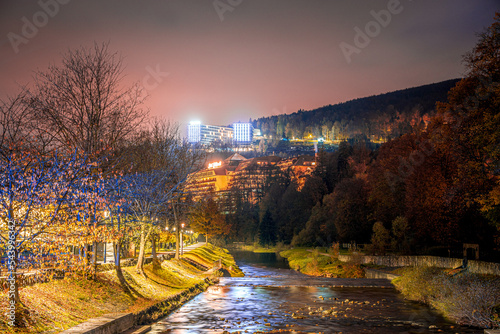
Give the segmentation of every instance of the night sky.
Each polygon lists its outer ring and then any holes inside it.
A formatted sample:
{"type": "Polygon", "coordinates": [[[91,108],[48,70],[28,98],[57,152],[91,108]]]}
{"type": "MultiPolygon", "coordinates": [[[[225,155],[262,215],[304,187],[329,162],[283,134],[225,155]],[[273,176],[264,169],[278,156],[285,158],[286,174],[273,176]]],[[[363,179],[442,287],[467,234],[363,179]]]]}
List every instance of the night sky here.
{"type": "Polygon", "coordinates": [[[306,110],[358,98],[463,76],[462,56],[477,43],[477,34],[492,23],[495,11],[500,11],[500,0],[345,1],[293,0],[180,0],[176,1],[90,0],[57,0],[38,1],[0,0],[0,98],[15,94],[20,85],[29,83],[34,70],[45,69],[49,63],[58,63],[60,56],[70,48],[93,45],[93,41],[110,43],[110,49],[123,55],[126,67],[124,84],[140,82],[150,94],[147,104],[153,116],[164,116],[183,124],[194,118],[205,123],[222,125],[269,115],[306,110]],[[24,36],[26,22],[38,24],[36,32],[30,31],[24,36]],[[12,42],[13,36],[23,37],[23,42],[12,42]],[[368,35],[355,39],[358,31],[368,35]],[[377,12],[381,23],[376,22],[377,12]]]}

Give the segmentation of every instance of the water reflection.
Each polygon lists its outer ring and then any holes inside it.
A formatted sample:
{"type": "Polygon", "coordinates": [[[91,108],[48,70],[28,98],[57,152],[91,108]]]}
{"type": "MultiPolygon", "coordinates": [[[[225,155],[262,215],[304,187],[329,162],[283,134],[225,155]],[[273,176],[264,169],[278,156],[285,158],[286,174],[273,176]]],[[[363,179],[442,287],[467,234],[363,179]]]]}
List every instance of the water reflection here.
{"type": "Polygon", "coordinates": [[[458,328],[430,311],[427,307],[403,300],[393,288],[353,288],[344,286],[359,286],[365,284],[372,284],[370,280],[343,280],[328,278],[314,278],[283,268],[286,262],[271,255],[266,256],[244,253],[235,253],[238,263],[247,276],[243,278],[223,278],[218,286],[211,287],[168,317],[153,325],[151,333],[257,333],[262,332],[302,333],[438,333],[482,333],[482,331],[465,328],[458,328]],[[435,325],[436,329],[428,328],[435,325]]]}

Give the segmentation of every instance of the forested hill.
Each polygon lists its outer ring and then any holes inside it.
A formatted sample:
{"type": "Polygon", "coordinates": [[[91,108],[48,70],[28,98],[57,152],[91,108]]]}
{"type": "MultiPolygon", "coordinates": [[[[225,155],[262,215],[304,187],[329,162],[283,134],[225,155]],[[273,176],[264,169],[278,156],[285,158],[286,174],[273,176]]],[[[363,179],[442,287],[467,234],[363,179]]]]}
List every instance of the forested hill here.
{"type": "Polygon", "coordinates": [[[341,140],[353,138],[362,138],[374,141],[383,141],[425,126],[435,111],[436,101],[446,101],[448,92],[460,79],[454,79],[441,82],[353,100],[335,105],[330,105],[308,111],[300,110],[292,114],[286,114],[260,118],[253,121],[254,127],[261,129],[263,135],[277,139],[323,138],[327,140],[341,140]]]}

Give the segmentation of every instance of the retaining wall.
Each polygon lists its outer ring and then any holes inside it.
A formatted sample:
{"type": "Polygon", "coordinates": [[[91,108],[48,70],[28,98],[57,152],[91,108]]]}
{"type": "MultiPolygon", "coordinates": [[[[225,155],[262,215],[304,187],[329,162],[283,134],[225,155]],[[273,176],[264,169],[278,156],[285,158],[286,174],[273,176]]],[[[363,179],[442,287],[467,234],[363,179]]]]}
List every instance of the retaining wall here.
{"type": "Polygon", "coordinates": [[[398,277],[399,275],[388,273],[382,271],[369,268],[364,268],[366,278],[375,279],[386,279],[391,280],[398,277]]]}
{"type": "Polygon", "coordinates": [[[121,333],[129,329],[134,326],[135,317],[133,313],[117,313],[113,314],[109,314],[102,316],[98,318],[90,319],[76,326],[62,332],[59,334],[116,334],[121,333]]]}
{"type": "MultiPolygon", "coordinates": [[[[456,268],[462,265],[462,259],[438,257],[434,256],[373,256],[351,255],[339,255],[339,260],[343,262],[357,262],[363,264],[373,264],[391,267],[418,266],[430,266],[442,268],[456,268]]],[[[500,263],[496,263],[472,260],[468,260],[468,268],[469,272],[480,274],[491,274],[500,276],[500,263]]]]}

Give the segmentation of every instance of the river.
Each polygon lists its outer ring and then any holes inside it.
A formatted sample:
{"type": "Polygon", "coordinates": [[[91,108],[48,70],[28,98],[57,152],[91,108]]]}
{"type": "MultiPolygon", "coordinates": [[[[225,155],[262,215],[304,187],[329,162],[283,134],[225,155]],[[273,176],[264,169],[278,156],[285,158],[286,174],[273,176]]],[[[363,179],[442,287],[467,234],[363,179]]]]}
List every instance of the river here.
{"type": "Polygon", "coordinates": [[[151,334],[170,333],[478,333],[484,333],[480,330],[457,326],[447,321],[424,305],[404,300],[387,280],[322,278],[307,276],[289,269],[285,260],[274,254],[260,254],[248,252],[234,251],[232,253],[245,274],[243,278],[221,278],[220,283],[199,295],[165,318],[152,325],[151,334]]]}

